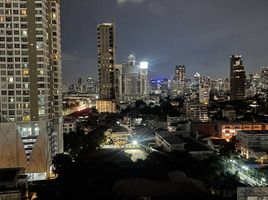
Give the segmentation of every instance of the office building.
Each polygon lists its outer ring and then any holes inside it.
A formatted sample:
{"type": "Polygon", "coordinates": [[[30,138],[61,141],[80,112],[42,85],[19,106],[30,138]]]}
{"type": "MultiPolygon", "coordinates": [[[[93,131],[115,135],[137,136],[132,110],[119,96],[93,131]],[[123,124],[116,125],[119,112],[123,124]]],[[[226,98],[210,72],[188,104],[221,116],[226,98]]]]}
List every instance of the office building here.
{"type": "Polygon", "coordinates": [[[28,173],[36,173],[40,174],[44,177],[48,177],[52,164],[52,157],[63,151],[62,124],[62,83],[61,60],[60,5],[59,0],[11,0],[0,2],[0,67],[1,73],[0,90],[0,113],[1,117],[0,130],[0,167],[24,167],[28,173]]]}
{"type": "Polygon", "coordinates": [[[148,62],[140,62],[138,65],[136,62],[135,56],[132,54],[128,56],[128,61],[125,63],[116,65],[116,72],[117,70],[116,77],[117,83],[120,102],[129,103],[134,102],[138,100],[142,100],[144,101],[148,99],[148,62]]]}
{"type": "Polygon", "coordinates": [[[241,100],[245,99],[245,72],[243,63],[240,55],[232,55],[230,58],[230,99],[233,100],[241,100]]]}

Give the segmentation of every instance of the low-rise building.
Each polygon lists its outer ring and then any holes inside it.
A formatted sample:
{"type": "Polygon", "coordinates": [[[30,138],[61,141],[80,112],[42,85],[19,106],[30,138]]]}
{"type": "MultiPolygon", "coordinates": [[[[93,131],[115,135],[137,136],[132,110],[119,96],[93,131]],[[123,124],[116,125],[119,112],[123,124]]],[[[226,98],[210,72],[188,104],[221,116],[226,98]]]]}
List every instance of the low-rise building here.
{"type": "Polygon", "coordinates": [[[205,122],[209,121],[208,113],[208,109],[206,104],[199,103],[193,102],[187,102],[186,107],[186,113],[187,117],[193,121],[198,121],[205,122]]]}
{"type": "Polygon", "coordinates": [[[240,152],[241,155],[247,159],[251,158],[260,159],[261,161],[262,162],[267,160],[268,142],[268,131],[254,130],[247,130],[245,131],[238,131],[238,135],[237,133],[236,138],[238,141],[238,147],[237,147],[240,152]]]}
{"type": "Polygon", "coordinates": [[[187,137],[185,140],[187,144],[185,147],[185,149],[191,157],[195,158],[193,159],[202,160],[207,159],[209,157],[214,154],[213,149],[208,146],[191,137],[187,137]]]}
{"type": "Polygon", "coordinates": [[[220,149],[225,145],[226,145],[227,141],[224,139],[216,137],[210,136],[212,137],[209,137],[202,140],[212,149],[218,152],[219,152],[220,149]]]}
{"type": "Polygon", "coordinates": [[[106,113],[104,112],[111,113],[116,113],[117,109],[116,111],[116,104],[114,100],[97,100],[96,103],[96,109],[97,109],[99,113],[106,113]]]}
{"type": "Polygon", "coordinates": [[[221,122],[217,124],[217,127],[218,133],[220,137],[225,139],[228,140],[230,139],[238,133],[238,131],[259,131],[264,130],[268,131],[268,123],[258,122],[233,122],[227,123],[221,122]]]}
{"type": "Polygon", "coordinates": [[[74,119],[64,119],[63,122],[63,131],[64,133],[68,133],[76,130],[76,120],[74,119]]]}
{"type": "Polygon", "coordinates": [[[184,135],[188,135],[190,132],[190,128],[191,126],[189,121],[187,121],[181,117],[167,116],[167,130],[170,132],[179,132],[184,135]]]}
{"type": "Polygon", "coordinates": [[[182,151],[186,150],[185,149],[184,147],[186,143],[181,137],[182,136],[177,135],[173,133],[171,133],[167,131],[155,131],[155,135],[156,145],[160,147],[163,147],[163,149],[169,152],[171,152],[175,150],[182,151]]]}
{"type": "Polygon", "coordinates": [[[106,143],[111,144],[118,146],[123,146],[129,143],[129,138],[131,135],[126,128],[119,126],[116,125],[111,128],[112,129],[107,129],[107,130],[104,134],[106,137],[106,143]]]}

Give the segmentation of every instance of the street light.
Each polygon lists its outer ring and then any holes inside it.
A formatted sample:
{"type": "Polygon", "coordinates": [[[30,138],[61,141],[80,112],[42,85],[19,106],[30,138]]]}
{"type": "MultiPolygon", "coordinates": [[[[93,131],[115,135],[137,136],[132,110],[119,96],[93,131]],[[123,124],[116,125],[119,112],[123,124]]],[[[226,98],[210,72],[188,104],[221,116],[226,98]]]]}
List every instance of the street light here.
{"type": "Polygon", "coordinates": [[[133,146],[134,145],[137,145],[138,144],[137,140],[136,140],[132,141],[133,146]]]}

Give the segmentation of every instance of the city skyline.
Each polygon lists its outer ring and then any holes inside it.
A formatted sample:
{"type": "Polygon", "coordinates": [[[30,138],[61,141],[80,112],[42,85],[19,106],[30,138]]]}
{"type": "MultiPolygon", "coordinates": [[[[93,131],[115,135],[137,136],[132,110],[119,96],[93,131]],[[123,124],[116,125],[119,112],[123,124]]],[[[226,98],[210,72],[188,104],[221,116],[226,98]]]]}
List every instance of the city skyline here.
{"type": "Polygon", "coordinates": [[[265,12],[268,2],[260,0],[258,5],[251,1],[232,1],[217,2],[208,0],[200,2],[192,1],[178,1],[172,0],[167,2],[147,0],[141,1],[120,1],[94,0],[90,1],[80,0],[76,5],[66,1],[62,2],[63,22],[63,28],[62,32],[63,38],[63,81],[74,82],[80,77],[84,79],[89,76],[97,78],[96,31],[95,27],[99,23],[116,21],[117,63],[121,63],[127,60],[127,56],[134,52],[138,58],[149,60],[149,74],[150,78],[170,78],[174,71],[175,65],[186,65],[187,78],[192,77],[197,72],[216,78],[224,78],[229,76],[229,59],[231,54],[242,54],[246,72],[259,72],[260,68],[267,65],[268,62],[265,53],[268,49],[264,45],[268,29],[264,24],[268,14],[265,12]],[[77,23],[79,20],[86,23],[77,23]]]}

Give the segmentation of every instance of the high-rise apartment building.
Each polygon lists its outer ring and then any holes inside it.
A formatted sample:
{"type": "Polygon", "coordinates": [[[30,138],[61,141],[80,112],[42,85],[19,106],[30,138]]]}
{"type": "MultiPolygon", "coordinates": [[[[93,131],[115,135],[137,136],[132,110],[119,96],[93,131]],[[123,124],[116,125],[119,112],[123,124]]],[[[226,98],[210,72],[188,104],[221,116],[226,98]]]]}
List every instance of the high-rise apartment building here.
{"type": "Polygon", "coordinates": [[[184,94],[185,86],[185,66],[183,65],[178,65],[180,66],[177,65],[175,69],[175,77],[177,86],[177,90],[178,94],[184,94]]]}
{"type": "Polygon", "coordinates": [[[63,151],[62,124],[62,99],[61,95],[62,91],[61,53],[60,12],[60,0],[0,0],[0,97],[0,133],[0,167],[11,167],[20,166],[25,167],[27,172],[48,175],[52,162],[52,157],[58,153],[63,151]]]}
{"type": "Polygon", "coordinates": [[[245,79],[246,79],[244,67],[242,60],[240,55],[232,55],[230,58],[230,99],[233,100],[238,100],[245,99],[245,79]]]}
{"type": "Polygon", "coordinates": [[[98,60],[99,80],[100,98],[103,99],[115,99],[116,97],[116,90],[115,69],[115,59],[116,55],[115,48],[115,25],[112,23],[102,23],[97,26],[98,32],[98,60]]]}
{"type": "MultiPolygon", "coordinates": [[[[113,23],[103,23],[97,25],[98,39],[98,49],[97,47],[98,55],[98,60],[99,82],[99,101],[105,100],[105,102],[110,101],[114,104],[118,102],[118,92],[116,78],[116,71],[115,67],[116,61],[115,62],[116,57],[115,34],[115,24],[113,23]]],[[[102,112],[101,108],[97,109],[101,112],[102,112]]],[[[100,101],[97,105],[101,105],[100,101]]],[[[107,109],[104,111],[107,112],[107,109]]]]}
{"type": "Polygon", "coordinates": [[[209,96],[211,87],[211,82],[209,77],[201,76],[203,77],[200,77],[199,94],[199,102],[204,104],[208,104],[209,100],[209,96]]]}

